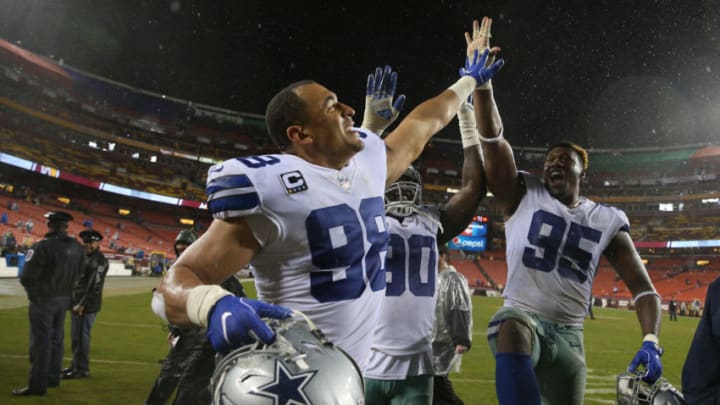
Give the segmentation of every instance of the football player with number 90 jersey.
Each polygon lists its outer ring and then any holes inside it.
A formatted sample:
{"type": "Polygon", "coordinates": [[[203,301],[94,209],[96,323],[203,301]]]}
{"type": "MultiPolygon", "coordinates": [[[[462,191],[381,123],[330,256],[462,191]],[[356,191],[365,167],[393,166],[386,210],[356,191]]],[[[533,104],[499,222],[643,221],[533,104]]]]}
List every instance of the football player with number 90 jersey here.
{"type": "Polygon", "coordinates": [[[386,292],[381,314],[376,327],[368,366],[365,371],[366,383],[366,403],[373,404],[409,403],[421,405],[433,403],[434,389],[434,375],[437,370],[433,370],[433,350],[432,341],[436,307],[438,262],[438,245],[442,245],[466,228],[486,191],[479,144],[472,105],[466,102],[458,114],[463,146],[462,186],[442,208],[422,204],[422,181],[419,174],[412,166],[385,191],[385,208],[390,236],[386,265],[386,292]]]}

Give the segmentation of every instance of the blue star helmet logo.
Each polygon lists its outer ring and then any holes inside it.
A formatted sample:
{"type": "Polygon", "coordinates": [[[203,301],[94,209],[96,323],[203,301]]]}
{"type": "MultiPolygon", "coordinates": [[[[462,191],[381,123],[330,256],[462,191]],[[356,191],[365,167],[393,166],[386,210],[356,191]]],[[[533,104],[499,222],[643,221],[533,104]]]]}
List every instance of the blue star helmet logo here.
{"type": "Polygon", "coordinates": [[[311,371],[294,375],[284,366],[282,362],[276,360],[275,375],[273,381],[259,387],[256,392],[252,392],[252,394],[261,396],[272,399],[274,405],[296,405],[311,404],[311,402],[305,393],[304,388],[310,381],[316,373],[316,371],[311,371]]]}

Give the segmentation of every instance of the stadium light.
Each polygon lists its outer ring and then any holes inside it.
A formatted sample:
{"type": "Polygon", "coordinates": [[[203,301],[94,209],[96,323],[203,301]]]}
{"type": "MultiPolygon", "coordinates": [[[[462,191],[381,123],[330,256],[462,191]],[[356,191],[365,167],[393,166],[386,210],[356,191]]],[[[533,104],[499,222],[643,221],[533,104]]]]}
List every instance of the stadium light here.
{"type": "Polygon", "coordinates": [[[180,218],[179,221],[180,224],[185,225],[192,226],[194,225],[194,221],[193,219],[185,218],[180,218]]]}

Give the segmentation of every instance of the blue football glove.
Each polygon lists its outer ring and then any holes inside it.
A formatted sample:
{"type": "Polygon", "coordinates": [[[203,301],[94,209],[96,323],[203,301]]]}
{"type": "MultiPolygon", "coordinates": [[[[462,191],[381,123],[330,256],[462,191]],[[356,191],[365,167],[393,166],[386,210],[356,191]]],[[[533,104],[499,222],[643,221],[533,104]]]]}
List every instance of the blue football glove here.
{"type": "Polygon", "coordinates": [[[261,317],[283,319],[291,316],[293,311],[287,308],[266,303],[259,301],[228,295],[219,300],[211,310],[208,319],[208,326],[207,335],[214,349],[221,354],[225,354],[234,349],[254,342],[256,338],[267,344],[272,344],[275,339],[275,334],[269,326],[261,319],[261,317]]]}
{"type": "Polygon", "coordinates": [[[502,67],[504,64],[504,59],[499,59],[488,66],[486,66],[489,54],[489,49],[486,49],[478,59],[479,54],[477,50],[475,50],[472,60],[470,58],[466,58],[466,62],[465,67],[460,69],[460,76],[471,76],[477,81],[477,87],[481,87],[485,83],[491,79],[502,67]]]}
{"type": "Polygon", "coordinates": [[[641,347],[632,360],[628,368],[627,372],[637,372],[640,366],[644,366],[644,372],[640,371],[643,375],[643,381],[649,384],[653,384],[662,374],[662,364],[660,358],[663,353],[663,349],[657,344],[651,341],[644,341],[641,347]]]}
{"type": "Polygon", "coordinates": [[[380,135],[390,125],[395,121],[404,107],[405,95],[400,95],[393,103],[393,99],[397,85],[397,72],[393,72],[390,66],[385,66],[384,69],[377,67],[374,73],[369,74],[367,82],[365,109],[361,127],[368,129],[380,135]]]}

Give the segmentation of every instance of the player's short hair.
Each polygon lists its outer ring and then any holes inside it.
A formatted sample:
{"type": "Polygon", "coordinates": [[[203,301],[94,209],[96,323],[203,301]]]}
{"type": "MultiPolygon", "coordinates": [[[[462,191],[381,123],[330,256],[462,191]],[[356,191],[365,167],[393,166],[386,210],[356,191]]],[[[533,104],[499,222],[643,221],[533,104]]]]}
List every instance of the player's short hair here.
{"type": "Polygon", "coordinates": [[[587,172],[589,165],[589,156],[587,150],[580,146],[572,142],[568,141],[562,141],[552,145],[546,150],[545,157],[546,158],[548,153],[552,150],[559,147],[565,147],[569,148],[573,150],[577,153],[581,160],[583,165],[583,172],[587,172]]]}
{"type": "Polygon", "coordinates": [[[291,144],[285,132],[289,126],[298,124],[305,118],[306,110],[306,105],[304,101],[295,91],[296,88],[316,82],[309,80],[305,80],[293,83],[281,90],[271,99],[266,108],[266,123],[269,136],[277,147],[284,150],[291,144]]]}

